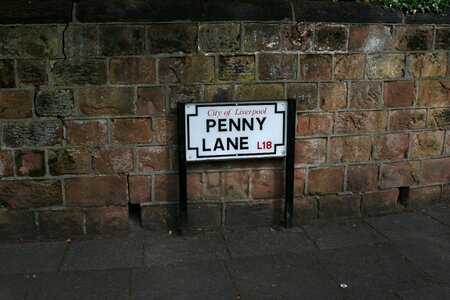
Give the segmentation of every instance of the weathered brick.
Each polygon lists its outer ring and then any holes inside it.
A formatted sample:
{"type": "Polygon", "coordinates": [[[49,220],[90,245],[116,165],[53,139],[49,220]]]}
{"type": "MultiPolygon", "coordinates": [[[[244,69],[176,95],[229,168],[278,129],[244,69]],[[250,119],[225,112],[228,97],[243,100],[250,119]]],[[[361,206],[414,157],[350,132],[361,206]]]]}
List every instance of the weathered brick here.
{"type": "Polygon", "coordinates": [[[442,155],[441,154],[443,150],[444,140],[444,131],[432,131],[428,132],[416,132],[412,134],[411,146],[410,149],[410,157],[414,158],[419,157],[429,157],[442,155]]]}
{"type": "Polygon", "coordinates": [[[317,200],[313,198],[305,198],[301,199],[294,199],[294,215],[293,222],[295,226],[302,225],[312,220],[317,219],[318,215],[318,209],[317,200]]]}
{"type": "Polygon", "coordinates": [[[200,25],[199,32],[199,44],[201,50],[205,52],[216,52],[231,51],[235,51],[239,50],[240,46],[240,25],[232,23],[228,23],[224,24],[204,24],[200,25]]]}
{"type": "Polygon", "coordinates": [[[390,79],[403,78],[405,75],[405,54],[374,54],[372,55],[368,55],[367,60],[366,70],[366,74],[369,79],[390,79]]]}
{"type": "Polygon", "coordinates": [[[425,80],[423,81],[419,81],[419,86],[418,105],[423,106],[440,105],[444,106],[445,105],[449,105],[450,101],[450,80],[425,80]]]}
{"type": "Polygon", "coordinates": [[[75,114],[74,94],[72,89],[45,89],[37,92],[35,100],[35,108],[37,116],[70,116],[75,114]]]}
{"type": "Polygon", "coordinates": [[[385,106],[390,107],[397,107],[412,106],[414,102],[415,98],[415,83],[412,81],[394,81],[390,82],[385,82],[384,87],[384,102],[385,106]]]}
{"type": "Polygon", "coordinates": [[[441,196],[441,186],[428,186],[426,187],[421,187],[413,188],[409,189],[408,195],[405,203],[407,208],[415,209],[424,208],[428,208],[439,203],[441,196]]]}
{"type": "Polygon", "coordinates": [[[0,203],[5,207],[15,209],[35,208],[53,206],[62,204],[62,199],[61,182],[56,180],[40,180],[38,181],[0,181],[0,203]]]}
{"type": "Polygon", "coordinates": [[[294,172],[294,196],[298,195],[296,196],[302,195],[304,194],[305,182],[306,173],[304,169],[300,169],[296,168],[294,172]]]}
{"type": "Polygon", "coordinates": [[[288,83],[287,88],[287,97],[289,98],[296,99],[296,110],[313,110],[318,108],[318,91],[317,84],[313,83],[288,83]]]}
{"type": "Polygon", "coordinates": [[[156,205],[151,206],[143,206],[141,214],[142,218],[142,225],[144,229],[154,231],[162,231],[173,230],[177,228],[179,223],[177,215],[177,207],[174,205],[156,205]]]}
{"type": "Polygon", "coordinates": [[[142,203],[151,202],[152,198],[151,196],[152,190],[151,177],[147,176],[129,176],[128,180],[129,188],[129,195],[131,204],[138,204],[142,203]]]}
{"type": "Polygon", "coordinates": [[[284,84],[244,84],[236,86],[236,100],[265,100],[284,99],[284,84]]]}
{"type": "Polygon", "coordinates": [[[12,153],[9,151],[1,151],[0,149],[0,178],[3,177],[13,176],[13,166],[12,153]]]}
{"type": "Polygon", "coordinates": [[[81,113],[90,116],[120,115],[128,115],[133,114],[133,104],[134,92],[132,88],[128,87],[102,87],[96,88],[92,87],[79,89],[77,99],[79,103],[81,113]]]}
{"type": "Polygon", "coordinates": [[[347,40],[346,27],[339,25],[319,25],[316,27],[315,50],[322,51],[342,51],[346,49],[347,44],[347,40]]]}
{"type": "Polygon", "coordinates": [[[159,174],[161,175],[156,175],[154,189],[154,193],[155,197],[153,201],[158,202],[176,202],[179,200],[178,183],[178,174],[159,174]]]}
{"type": "Polygon", "coordinates": [[[407,153],[409,146],[409,134],[386,134],[373,137],[373,159],[378,160],[385,160],[402,159],[407,158],[407,153]]]}
{"type": "Polygon", "coordinates": [[[261,200],[257,202],[228,203],[225,208],[225,226],[249,226],[253,227],[258,226],[271,226],[277,223],[275,213],[276,208],[272,201],[266,201],[262,202],[261,200]]]}
{"type": "Polygon", "coordinates": [[[364,75],[364,55],[360,53],[356,54],[341,54],[335,56],[334,69],[334,78],[338,80],[349,80],[362,79],[364,75]]]}
{"type": "Polygon", "coordinates": [[[370,191],[378,189],[378,165],[356,165],[354,166],[349,166],[347,173],[347,191],[355,192],[370,191]]]}
{"type": "Polygon", "coordinates": [[[283,44],[282,46],[283,50],[295,50],[305,52],[312,48],[313,34],[313,30],[312,25],[308,24],[300,24],[296,25],[284,25],[282,29],[283,33],[283,44]]]}
{"type": "Polygon", "coordinates": [[[53,62],[52,73],[53,79],[56,85],[84,85],[88,84],[95,85],[106,84],[106,63],[104,59],[67,59],[53,62]]]}
{"type": "Polygon", "coordinates": [[[330,83],[320,83],[320,108],[323,110],[335,110],[342,109],[347,107],[347,84],[343,82],[334,82],[330,83]]]}
{"type": "Polygon", "coordinates": [[[137,109],[137,115],[155,115],[164,113],[166,110],[165,105],[165,91],[164,87],[139,87],[137,91],[137,101],[136,105],[137,109]]]}
{"type": "Polygon", "coordinates": [[[450,128],[450,109],[444,108],[440,109],[433,109],[429,111],[429,125],[431,128],[448,129],[450,128]]]}
{"type": "Polygon", "coordinates": [[[202,179],[202,174],[198,173],[189,173],[191,174],[187,174],[187,197],[188,201],[196,201],[203,200],[205,195],[204,188],[205,185],[202,179]]]}
{"type": "Polygon", "coordinates": [[[24,150],[20,151],[17,151],[15,155],[16,173],[17,171],[18,176],[24,176],[35,177],[44,176],[46,172],[45,167],[45,155],[44,151],[36,150],[24,150]]]}
{"type": "Polygon", "coordinates": [[[21,85],[44,85],[48,83],[48,76],[47,71],[46,64],[45,60],[17,60],[17,68],[18,78],[21,85]]]}
{"type": "Polygon", "coordinates": [[[62,132],[62,124],[60,120],[46,120],[44,121],[34,121],[7,123],[3,130],[3,139],[6,146],[13,147],[49,146],[61,144],[63,135],[62,132]]]}
{"type": "Polygon", "coordinates": [[[164,146],[153,146],[149,147],[142,147],[138,148],[138,153],[137,151],[138,159],[138,167],[139,171],[149,172],[154,171],[166,170],[170,168],[170,160],[169,151],[168,147],[164,146]]]}
{"type": "Polygon", "coordinates": [[[249,24],[244,24],[244,51],[271,51],[278,50],[281,43],[280,28],[278,24],[270,24],[254,23],[249,24]]]}
{"type": "Polygon", "coordinates": [[[11,88],[15,87],[15,80],[14,65],[14,61],[12,60],[0,60],[0,88],[11,88]]]}
{"type": "Polygon", "coordinates": [[[172,53],[177,52],[192,53],[197,52],[198,29],[196,24],[153,24],[148,27],[148,35],[149,49],[150,53],[172,53]]]}
{"type": "Polygon", "coordinates": [[[48,160],[49,170],[51,175],[78,174],[90,173],[92,169],[92,158],[91,154],[88,150],[82,149],[61,149],[59,150],[50,150],[48,153],[48,160]]]}
{"type": "Polygon", "coordinates": [[[448,185],[443,185],[442,188],[442,201],[440,202],[446,203],[450,203],[450,184],[446,184],[448,185]]]}
{"type": "Polygon", "coordinates": [[[93,208],[86,211],[86,235],[101,235],[116,236],[128,234],[129,230],[128,211],[126,207],[105,207],[101,208],[93,208]]]}
{"type": "Polygon", "coordinates": [[[387,115],[385,111],[369,111],[365,112],[361,111],[362,112],[347,112],[339,113],[337,119],[336,131],[339,133],[345,133],[368,132],[375,132],[384,131],[386,127],[387,115]]]}
{"type": "Polygon", "coordinates": [[[297,72],[297,55],[271,54],[260,54],[259,57],[259,79],[264,80],[290,79],[295,79],[297,72]]]}
{"type": "Polygon", "coordinates": [[[332,134],[333,130],[334,117],[332,113],[325,113],[321,114],[298,114],[297,119],[297,135],[304,136],[325,135],[332,134]]]}
{"type": "Polygon", "coordinates": [[[449,50],[450,48],[450,28],[446,27],[442,27],[444,28],[437,28],[436,30],[435,45],[435,49],[440,50],[449,50]]]}
{"type": "Polygon", "coordinates": [[[279,170],[260,170],[252,172],[251,181],[251,185],[252,189],[251,191],[251,195],[253,199],[273,199],[282,197],[284,192],[284,185],[283,178],[284,180],[283,172],[279,170]]]}
{"type": "Polygon", "coordinates": [[[130,172],[134,170],[134,165],[133,148],[107,148],[105,149],[98,149],[95,154],[93,162],[95,167],[96,173],[103,174],[125,174],[130,172]]]}
{"type": "Polygon", "coordinates": [[[199,102],[200,100],[200,87],[196,85],[186,85],[182,86],[171,86],[169,90],[169,107],[172,112],[176,110],[178,102],[179,103],[199,102]]]}
{"type": "Polygon", "coordinates": [[[126,58],[112,58],[109,63],[110,81],[114,84],[150,84],[155,82],[156,78],[156,74],[155,59],[151,57],[128,57],[126,58]]]}
{"type": "Polygon", "coordinates": [[[222,197],[225,199],[247,199],[249,196],[249,184],[250,178],[249,174],[245,171],[234,171],[236,172],[207,173],[205,179],[206,187],[205,191],[207,197],[212,198],[222,197]]]}
{"type": "Polygon", "coordinates": [[[340,192],[344,191],[343,190],[344,168],[338,167],[329,167],[331,168],[326,168],[310,169],[308,176],[308,192],[311,194],[331,194],[340,192]]]}
{"type": "Polygon", "coordinates": [[[432,46],[433,40],[433,28],[430,26],[425,26],[408,25],[404,26],[394,26],[394,45],[396,50],[404,51],[423,50],[430,50],[432,46]]]}
{"type": "Polygon", "coordinates": [[[214,57],[208,56],[195,56],[193,57],[179,57],[175,58],[171,57],[166,57],[160,58],[159,67],[159,77],[161,82],[166,83],[185,83],[206,82],[210,82],[214,80],[215,66],[214,57]]]}
{"type": "Polygon", "coordinates": [[[207,102],[226,102],[231,100],[234,99],[234,87],[231,85],[206,85],[204,89],[204,100],[207,102]]]}
{"type": "Polygon", "coordinates": [[[69,178],[65,179],[65,188],[66,204],[71,207],[91,207],[112,205],[125,206],[128,202],[128,198],[126,177],[121,175],[108,175],[106,176],[94,176],[75,178],[69,178]]]}
{"type": "Polygon", "coordinates": [[[64,54],[68,57],[79,57],[96,56],[98,47],[97,42],[97,30],[96,26],[92,25],[85,25],[81,26],[75,25],[70,24],[65,30],[64,35],[64,54]]]}
{"type": "Polygon", "coordinates": [[[439,52],[435,53],[428,52],[426,53],[413,53],[408,56],[409,64],[408,71],[410,76],[414,78],[440,77],[446,77],[448,58],[448,53],[439,52]]]}
{"type": "Polygon", "coordinates": [[[46,239],[51,239],[72,238],[78,236],[82,236],[83,234],[84,213],[80,210],[65,210],[63,211],[45,211],[39,213],[39,227],[41,236],[46,239]]]}
{"type": "Polygon", "coordinates": [[[324,55],[309,54],[300,56],[300,70],[301,78],[305,80],[331,80],[331,67],[332,59],[330,55],[324,55]]]}
{"type": "Polygon", "coordinates": [[[151,142],[153,137],[152,124],[151,119],[116,119],[112,121],[112,142],[115,144],[147,144],[151,142]]]}
{"type": "Polygon", "coordinates": [[[0,56],[27,58],[37,58],[56,57],[59,53],[58,35],[59,35],[57,26],[16,26],[0,27],[0,39],[2,42],[0,45],[0,56]]]}
{"type": "Polygon", "coordinates": [[[416,109],[414,110],[397,110],[391,111],[389,124],[390,130],[401,130],[420,129],[425,128],[426,124],[426,111],[421,109],[416,109]]]}
{"type": "Polygon", "coordinates": [[[188,206],[189,213],[188,224],[188,228],[195,230],[203,230],[208,229],[215,228],[219,227],[222,223],[222,205],[218,204],[192,204],[188,206]]]}
{"type": "Polygon", "coordinates": [[[327,140],[325,139],[310,139],[304,140],[296,141],[295,146],[295,164],[320,164],[326,162],[327,140]]]}
{"type": "Polygon", "coordinates": [[[378,108],[382,105],[383,100],[382,95],[382,86],[380,82],[363,81],[359,82],[353,82],[351,83],[349,99],[351,108],[365,109],[378,108]]]}
{"type": "Polygon", "coordinates": [[[0,90],[0,118],[5,119],[24,118],[31,117],[32,113],[32,92],[24,90],[0,90]]]}
{"type": "Polygon", "coordinates": [[[440,184],[440,183],[444,184],[450,182],[450,157],[428,160],[423,161],[422,179],[422,183],[426,185],[433,184],[440,184]]]}
{"type": "Polygon", "coordinates": [[[106,144],[108,141],[108,137],[107,120],[71,120],[65,122],[66,128],[67,142],[71,145],[75,145],[91,147],[97,147],[106,144]]]}
{"type": "Polygon", "coordinates": [[[177,123],[174,117],[160,117],[162,118],[153,119],[155,129],[154,134],[154,138],[155,142],[165,144],[169,143],[174,144],[176,143],[177,139],[177,123]]]}
{"type": "Polygon", "coordinates": [[[352,216],[356,216],[360,214],[361,199],[360,195],[331,195],[320,197],[319,204],[319,217],[322,218],[345,217],[352,216]]]}
{"type": "Polygon", "coordinates": [[[27,211],[12,211],[0,210],[0,240],[4,241],[7,240],[31,240],[36,238],[37,234],[34,218],[34,213],[27,211]]]}
{"type": "Polygon", "coordinates": [[[380,179],[381,177],[380,186],[381,188],[404,187],[412,186],[417,184],[419,180],[420,168],[420,163],[416,161],[411,161],[409,162],[405,162],[385,164],[382,165],[380,179]]]}
{"type": "Polygon", "coordinates": [[[387,190],[365,193],[362,196],[362,209],[363,214],[371,216],[384,214],[389,213],[393,213],[401,211],[404,208],[398,203],[399,189],[389,189],[387,190]]]}
{"type": "Polygon", "coordinates": [[[379,24],[375,25],[355,25],[350,27],[349,36],[349,43],[348,47],[350,51],[375,52],[387,51],[393,49],[392,27],[379,24]]]}
{"type": "Polygon", "coordinates": [[[332,163],[347,162],[358,162],[365,161],[369,160],[371,156],[372,144],[371,138],[368,136],[353,136],[349,137],[337,137],[331,139],[330,148],[330,160],[332,163]]]}
{"type": "Polygon", "coordinates": [[[124,55],[139,55],[144,53],[145,43],[145,34],[143,26],[115,25],[104,25],[99,27],[99,39],[100,53],[105,56],[124,55]]]}
{"type": "Polygon", "coordinates": [[[251,80],[255,79],[255,56],[219,56],[219,79],[222,81],[236,81],[251,80]]]}

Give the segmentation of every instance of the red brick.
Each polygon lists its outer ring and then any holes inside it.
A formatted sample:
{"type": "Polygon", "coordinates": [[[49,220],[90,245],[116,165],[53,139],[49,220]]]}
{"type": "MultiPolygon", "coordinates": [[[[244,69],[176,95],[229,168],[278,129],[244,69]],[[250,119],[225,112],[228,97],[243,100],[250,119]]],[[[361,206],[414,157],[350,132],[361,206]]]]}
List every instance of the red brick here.
{"type": "Polygon", "coordinates": [[[249,196],[250,175],[245,171],[234,171],[236,172],[207,173],[205,178],[206,186],[205,190],[207,197],[212,198],[222,197],[226,199],[247,199],[249,196]]]}
{"type": "Polygon", "coordinates": [[[415,110],[397,110],[391,111],[390,115],[389,126],[390,130],[402,130],[421,129],[425,128],[426,124],[426,110],[417,109],[415,110]]]}
{"type": "Polygon", "coordinates": [[[296,110],[313,110],[318,108],[318,95],[317,97],[318,92],[317,83],[287,83],[287,97],[290,98],[296,99],[296,110]]]}
{"type": "Polygon", "coordinates": [[[205,185],[202,179],[202,175],[197,173],[189,173],[191,174],[187,174],[187,195],[188,201],[194,201],[203,200],[205,195],[204,191],[204,187],[205,185]]]}
{"type": "Polygon", "coordinates": [[[327,140],[325,139],[309,139],[305,140],[296,141],[295,146],[295,164],[318,164],[326,162],[327,140]]]}
{"type": "Polygon", "coordinates": [[[236,86],[236,100],[252,100],[256,99],[260,100],[264,100],[283,99],[284,97],[284,84],[273,84],[265,83],[263,84],[259,83],[257,84],[244,84],[236,86]]]}
{"type": "Polygon", "coordinates": [[[177,202],[179,198],[178,187],[178,174],[162,174],[160,175],[156,175],[155,182],[154,191],[155,197],[154,201],[159,202],[177,202]]]}
{"type": "Polygon", "coordinates": [[[57,239],[81,236],[84,234],[83,231],[84,215],[81,210],[66,210],[64,211],[45,211],[39,213],[39,225],[40,233],[43,238],[52,239],[57,239]]]}
{"type": "Polygon", "coordinates": [[[364,112],[360,112],[347,112],[339,113],[337,119],[337,125],[336,129],[337,133],[351,133],[374,132],[378,132],[386,130],[387,120],[387,113],[384,111],[370,111],[364,112]]]}
{"type": "Polygon", "coordinates": [[[194,56],[192,57],[161,57],[159,63],[159,78],[161,83],[185,83],[208,82],[212,82],[214,79],[214,72],[215,68],[214,57],[204,56],[194,56]]]}
{"type": "Polygon", "coordinates": [[[243,44],[245,51],[249,52],[262,51],[275,51],[279,49],[281,41],[280,32],[280,28],[278,24],[256,23],[244,23],[244,39],[243,44]]]}
{"type": "Polygon", "coordinates": [[[34,151],[25,150],[16,152],[15,158],[16,166],[16,171],[19,176],[28,176],[33,177],[44,176],[46,172],[45,167],[45,155],[44,151],[32,150],[34,151]]]}
{"type": "Polygon", "coordinates": [[[0,178],[3,177],[13,176],[13,164],[12,155],[10,151],[0,151],[0,178]]]}
{"type": "Polygon", "coordinates": [[[384,87],[384,102],[385,106],[390,107],[397,107],[412,106],[414,102],[415,98],[415,85],[414,81],[394,81],[390,82],[385,82],[384,87]]]}
{"type": "Polygon", "coordinates": [[[80,106],[80,110],[84,115],[91,116],[128,115],[133,114],[134,107],[133,103],[134,93],[133,88],[127,87],[90,87],[88,88],[81,88],[78,92],[78,101],[80,106]]]}
{"type": "Polygon", "coordinates": [[[344,168],[338,167],[332,167],[328,168],[310,169],[308,176],[308,192],[311,194],[331,194],[341,192],[343,191],[344,168]]]}
{"type": "Polygon", "coordinates": [[[381,176],[380,188],[405,187],[412,186],[417,184],[419,180],[420,168],[420,163],[416,161],[410,162],[405,162],[386,164],[382,164],[381,176]]]}
{"type": "Polygon", "coordinates": [[[46,64],[45,60],[17,60],[17,66],[18,78],[21,85],[44,85],[48,84],[48,76],[47,71],[46,64]]]}
{"type": "Polygon", "coordinates": [[[13,211],[0,210],[0,240],[4,241],[7,240],[28,240],[35,239],[37,234],[33,212],[12,210],[13,211]]]}
{"type": "Polygon", "coordinates": [[[370,191],[378,189],[378,165],[357,165],[355,166],[349,166],[347,173],[347,191],[355,192],[370,191]]]}
{"type": "Polygon", "coordinates": [[[416,53],[408,55],[409,63],[409,68],[408,68],[410,76],[414,78],[441,77],[445,77],[447,72],[448,60],[448,54],[441,52],[436,53],[429,52],[425,53],[416,53]]]}
{"type": "Polygon", "coordinates": [[[397,212],[402,210],[404,208],[398,203],[399,189],[390,189],[387,190],[365,193],[362,196],[362,213],[369,216],[378,215],[397,212]]]}
{"type": "Polygon", "coordinates": [[[36,208],[60,205],[62,204],[62,197],[61,182],[56,180],[40,180],[38,181],[0,181],[0,200],[3,206],[14,209],[36,208]]]}
{"type": "Polygon", "coordinates": [[[409,134],[385,134],[383,135],[375,136],[373,139],[373,159],[378,160],[383,160],[402,159],[407,157],[407,153],[409,146],[409,134]]]}
{"type": "Polygon", "coordinates": [[[61,149],[59,150],[50,150],[48,154],[48,161],[50,173],[52,175],[75,174],[79,174],[90,173],[92,169],[92,155],[88,150],[84,149],[61,149]]]}
{"type": "Polygon", "coordinates": [[[333,110],[342,109],[347,107],[347,84],[343,82],[335,82],[331,83],[320,83],[320,108],[323,110],[333,110]]]}
{"type": "Polygon", "coordinates": [[[382,86],[380,82],[375,82],[367,81],[369,82],[362,81],[360,82],[353,82],[351,85],[349,99],[351,108],[365,109],[378,108],[380,107],[383,101],[382,96],[382,86]]]}
{"type": "Polygon", "coordinates": [[[360,195],[331,195],[320,197],[319,204],[319,218],[345,217],[352,216],[356,216],[360,214],[361,199],[360,195]]]}
{"type": "Polygon", "coordinates": [[[333,130],[334,117],[332,113],[326,113],[322,114],[299,114],[297,118],[297,135],[304,136],[325,135],[332,134],[333,130]]]}
{"type": "Polygon", "coordinates": [[[337,137],[331,139],[330,148],[330,160],[332,163],[345,162],[356,162],[365,161],[369,160],[371,156],[372,146],[372,142],[370,136],[354,136],[350,137],[337,137]]]}
{"type": "Polygon", "coordinates": [[[441,186],[426,186],[428,187],[423,187],[411,188],[408,193],[408,196],[406,202],[406,207],[413,209],[424,208],[428,208],[434,205],[439,203],[441,196],[441,186]]]}
{"type": "Polygon", "coordinates": [[[112,139],[113,143],[118,144],[147,144],[151,142],[153,137],[152,124],[151,119],[116,119],[112,121],[112,139]]]}
{"type": "Polygon", "coordinates": [[[348,46],[349,50],[359,51],[364,52],[379,52],[388,50],[392,50],[393,46],[392,31],[392,26],[386,26],[381,24],[377,25],[354,25],[350,27],[349,36],[349,44],[348,46]]]}
{"type": "Polygon", "coordinates": [[[92,147],[96,147],[107,144],[108,138],[107,120],[72,120],[65,123],[66,127],[67,140],[68,144],[72,145],[92,147]]]}
{"type": "Polygon", "coordinates": [[[294,178],[294,195],[302,195],[304,194],[305,178],[305,170],[303,169],[295,169],[294,178]]]}
{"type": "Polygon", "coordinates": [[[138,148],[138,170],[141,171],[147,172],[164,170],[168,170],[170,167],[170,163],[169,148],[165,146],[153,146],[149,147],[142,147],[138,148]]]}
{"type": "Polygon", "coordinates": [[[150,84],[155,82],[156,78],[156,74],[155,59],[150,57],[128,57],[126,58],[112,58],[109,63],[110,80],[112,84],[150,84]]]}
{"type": "Polygon", "coordinates": [[[331,56],[327,55],[322,55],[308,54],[306,55],[302,55],[300,59],[300,66],[301,78],[305,80],[331,80],[331,65],[332,61],[331,56]]]}
{"type": "Polygon", "coordinates": [[[253,172],[251,181],[252,185],[252,199],[270,199],[279,198],[283,196],[284,190],[284,180],[283,172],[279,170],[262,170],[253,172]]]}
{"type": "Polygon", "coordinates": [[[334,73],[334,78],[337,80],[349,80],[362,79],[364,75],[364,56],[361,52],[357,54],[343,54],[335,56],[334,73]]]}
{"type": "Polygon", "coordinates": [[[175,118],[173,117],[163,117],[159,118],[153,119],[153,121],[155,128],[154,136],[155,142],[165,144],[169,143],[174,144],[177,142],[177,123],[175,118]]]}
{"type": "Polygon", "coordinates": [[[283,42],[283,50],[295,50],[305,52],[311,49],[312,45],[313,37],[313,26],[310,24],[299,24],[292,25],[283,25],[282,32],[284,37],[283,42]]]}
{"type": "Polygon", "coordinates": [[[95,176],[75,178],[69,178],[65,179],[65,186],[66,202],[68,206],[91,207],[113,205],[125,206],[128,202],[128,198],[126,177],[121,175],[109,175],[107,176],[95,176]]]}
{"type": "Polygon", "coordinates": [[[160,231],[175,230],[178,226],[177,207],[174,205],[156,205],[151,206],[144,206],[141,213],[142,219],[142,225],[144,229],[154,231],[160,231]]]}
{"type": "Polygon", "coordinates": [[[437,128],[442,130],[446,129],[450,129],[450,108],[443,108],[439,109],[433,109],[429,110],[428,121],[428,126],[434,129],[438,129],[437,128]]]}
{"type": "Polygon", "coordinates": [[[431,50],[433,42],[433,27],[429,26],[405,25],[407,26],[394,26],[394,45],[396,50],[404,51],[423,50],[431,50]]]}
{"type": "Polygon", "coordinates": [[[129,228],[128,211],[126,207],[105,207],[101,208],[95,208],[86,210],[86,235],[99,235],[106,236],[104,235],[114,236],[123,235],[129,232],[129,228]]]}
{"type": "Polygon", "coordinates": [[[7,119],[26,118],[32,116],[32,102],[33,100],[31,91],[21,90],[0,90],[0,119],[7,119]]]}
{"type": "Polygon", "coordinates": [[[419,88],[418,105],[423,106],[428,106],[435,105],[444,106],[449,105],[450,101],[450,80],[424,80],[419,82],[419,88]]]}
{"type": "Polygon", "coordinates": [[[105,149],[98,149],[94,156],[94,164],[96,173],[103,174],[122,174],[132,172],[134,167],[133,158],[133,148],[107,148],[105,149]]]}
{"type": "Polygon", "coordinates": [[[419,157],[429,157],[442,155],[441,154],[443,150],[444,140],[444,131],[431,131],[429,132],[417,132],[412,134],[412,138],[410,150],[410,157],[414,158],[419,157]]]}
{"type": "Polygon", "coordinates": [[[157,115],[162,114],[166,111],[165,92],[164,87],[139,87],[137,91],[137,101],[136,105],[137,109],[137,115],[157,115]]]}
{"type": "Polygon", "coordinates": [[[148,176],[129,176],[128,182],[129,186],[129,195],[131,204],[138,204],[142,203],[151,202],[151,195],[152,191],[151,178],[148,176]]]}
{"type": "Polygon", "coordinates": [[[426,185],[433,184],[437,184],[441,183],[444,184],[450,182],[450,156],[445,158],[427,160],[423,161],[422,179],[422,183],[426,185]]]}
{"type": "Polygon", "coordinates": [[[190,204],[188,208],[189,213],[188,224],[188,228],[194,230],[205,230],[219,227],[222,223],[222,204],[190,204]]]}
{"type": "Polygon", "coordinates": [[[260,54],[259,57],[259,79],[264,80],[294,79],[296,79],[297,75],[297,55],[273,54],[260,54]]]}

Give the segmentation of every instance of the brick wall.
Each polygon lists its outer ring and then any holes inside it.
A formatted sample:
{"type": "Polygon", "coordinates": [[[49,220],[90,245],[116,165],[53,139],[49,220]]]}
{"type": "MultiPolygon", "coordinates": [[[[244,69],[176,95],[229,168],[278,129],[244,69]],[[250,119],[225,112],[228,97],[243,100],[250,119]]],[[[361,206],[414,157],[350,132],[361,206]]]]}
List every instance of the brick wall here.
{"type": "MultiPolygon", "coordinates": [[[[8,1],[0,16],[0,102],[0,238],[57,238],[84,235],[105,235],[128,232],[129,210],[141,214],[143,228],[154,230],[174,229],[177,222],[176,104],[180,102],[284,99],[297,99],[297,115],[295,173],[295,222],[307,222],[311,219],[383,214],[450,203],[450,31],[448,17],[431,16],[409,17],[366,4],[295,1],[254,1],[246,0],[226,10],[223,1],[211,1],[210,6],[195,7],[190,1],[174,1],[184,9],[168,13],[166,4],[151,5],[137,1],[133,7],[126,1],[82,1],[77,4],[69,1],[43,1],[40,5],[49,9],[33,9],[17,1],[8,1]]],[[[281,221],[285,162],[280,159],[193,163],[188,170],[188,188],[190,227],[197,228],[236,225],[270,225],[281,221]]]]}

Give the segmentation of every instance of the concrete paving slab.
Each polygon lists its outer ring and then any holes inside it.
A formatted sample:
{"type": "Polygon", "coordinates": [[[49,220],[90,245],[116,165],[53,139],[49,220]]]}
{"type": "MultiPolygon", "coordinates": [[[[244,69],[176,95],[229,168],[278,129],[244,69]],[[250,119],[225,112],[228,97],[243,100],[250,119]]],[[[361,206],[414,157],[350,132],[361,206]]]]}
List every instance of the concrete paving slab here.
{"type": "Polygon", "coordinates": [[[127,238],[125,239],[95,240],[85,241],[80,241],[69,245],[66,255],[60,270],[66,271],[85,270],[101,270],[110,269],[133,268],[142,266],[143,246],[143,240],[135,238],[127,238]]]}
{"type": "Polygon", "coordinates": [[[431,287],[423,288],[407,290],[408,291],[401,291],[397,293],[402,299],[415,300],[433,299],[434,300],[446,300],[450,299],[450,286],[433,286],[431,287]]]}
{"type": "Polygon", "coordinates": [[[446,234],[447,235],[425,237],[416,239],[396,241],[392,242],[393,246],[403,255],[426,272],[442,283],[450,284],[450,234],[446,234]]]}
{"type": "Polygon", "coordinates": [[[237,287],[241,299],[343,299],[344,295],[342,289],[338,286],[310,253],[295,253],[297,254],[275,255],[230,260],[225,262],[237,287]]]}
{"type": "Polygon", "coordinates": [[[222,260],[230,258],[229,256],[222,233],[218,232],[213,232],[209,233],[203,233],[198,235],[183,237],[171,235],[165,236],[149,235],[145,241],[145,266],[192,263],[196,262],[222,260]]]}
{"type": "Polygon", "coordinates": [[[304,228],[307,234],[321,250],[329,249],[375,243],[386,241],[384,237],[379,234],[368,225],[360,220],[350,220],[345,222],[335,223],[305,225],[304,228]]]}
{"type": "Polygon", "coordinates": [[[0,244],[0,273],[3,274],[25,273],[42,272],[56,272],[62,260],[67,245],[63,242],[40,242],[38,243],[8,244],[0,244]]]}
{"type": "Polygon", "coordinates": [[[359,299],[363,295],[371,295],[377,293],[383,293],[395,290],[429,286],[431,282],[428,276],[403,257],[393,248],[387,244],[382,243],[380,244],[366,245],[336,249],[325,250],[316,254],[320,262],[339,284],[343,284],[347,285],[346,292],[359,299]]]}
{"type": "Polygon", "coordinates": [[[233,258],[257,256],[272,254],[313,251],[317,250],[313,243],[309,240],[303,231],[299,229],[275,231],[269,228],[238,230],[232,231],[228,230],[224,232],[227,245],[233,258]]]}
{"type": "Polygon", "coordinates": [[[443,224],[429,216],[417,213],[410,213],[406,214],[402,214],[371,218],[366,219],[364,220],[379,232],[391,240],[397,240],[413,238],[450,233],[450,227],[443,224]]]}
{"type": "Polygon", "coordinates": [[[441,222],[445,224],[450,226],[450,208],[441,208],[439,209],[435,209],[427,212],[427,214],[431,216],[441,222]]]}
{"type": "Polygon", "coordinates": [[[0,275],[0,300],[21,300],[26,299],[26,294],[27,296],[28,291],[33,283],[33,279],[32,274],[13,274],[9,275],[0,275]]]}
{"type": "Polygon", "coordinates": [[[145,269],[133,270],[131,281],[131,299],[224,299],[237,299],[236,291],[222,261],[211,261],[201,263],[155,266],[145,269]]]}

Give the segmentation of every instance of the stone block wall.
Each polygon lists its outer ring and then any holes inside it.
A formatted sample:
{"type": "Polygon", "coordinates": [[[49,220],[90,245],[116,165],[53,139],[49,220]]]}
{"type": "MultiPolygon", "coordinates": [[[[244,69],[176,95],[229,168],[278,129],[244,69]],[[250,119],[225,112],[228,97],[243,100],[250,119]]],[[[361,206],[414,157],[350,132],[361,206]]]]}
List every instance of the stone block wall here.
{"type": "MultiPolygon", "coordinates": [[[[413,18],[365,4],[300,1],[247,1],[236,4],[214,1],[201,5],[194,1],[176,1],[171,3],[187,9],[169,11],[166,4],[154,4],[150,1],[113,1],[47,2],[53,9],[27,10],[26,2],[20,15],[20,1],[7,1],[0,15],[0,184],[0,238],[31,239],[127,233],[130,214],[140,214],[143,227],[152,230],[176,229],[178,196],[176,107],[178,102],[261,100],[295,98],[297,102],[295,177],[295,222],[300,223],[319,218],[377,215],[450,203],[450,30],[447,17],[425,16],[413,18]]],[[[197,163],[188,166],[189,223],[193,229],[237,225],[260,226],[281,223],[283,207],[284,162],[281,158],[197,163]]]]}

